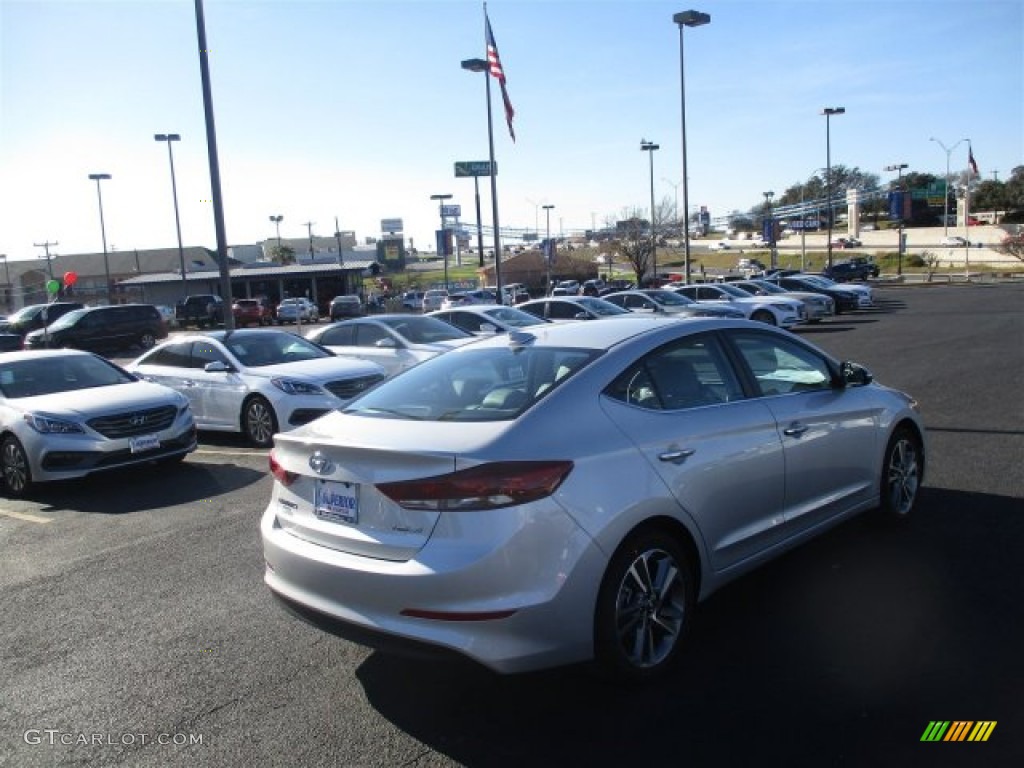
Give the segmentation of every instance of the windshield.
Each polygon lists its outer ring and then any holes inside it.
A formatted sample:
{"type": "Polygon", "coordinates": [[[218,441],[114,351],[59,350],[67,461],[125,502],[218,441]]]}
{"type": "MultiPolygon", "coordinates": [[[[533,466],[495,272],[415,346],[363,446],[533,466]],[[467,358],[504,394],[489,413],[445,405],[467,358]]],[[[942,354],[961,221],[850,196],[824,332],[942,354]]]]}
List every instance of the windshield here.
{"type": "Polygon", "coordinates": [[[736,298],[749,298],[753,295],[748,292],[729,284],[723,284],[716,286],[724,292],[736,298]]]}
{"type": "Polygon", "coordinates": [[[493,319],[508,327],[527,327],[540,324],[546,324],[547,321],[524,311],[509,307],[499,307],[492,310],[484,310],[484,314],[493,319]]]}
{"type": "Polygon", "coordinates": [[[498,421],[513,420],[539,400],[561,385],[604,351],[600,350],[573,348],[503,346],[480,349],[466,349],[432,358],[381,384],[353,402],[344,412],[364,417],[424,421],[498,421]]]}
{"type": "Polygon", "coordinates": [[[8,317],[8,322],[13,323],[21,323],[34,317],[40,312],[45,305],[31,305],[22,308],[8,317]]]}
{"type": "Polygon", "coordinates": [[[328,357],[333,357],[332,353],[303,338],[287,332],[270,331],[239,334],[226,334],[220,337],[224,344],[244,367],[260,367],[328,357]]]}
{"type": "Polygon", "coordinates": [[[380,322],[386,325],[410,343],[430,343],[465,338],[472,338],[472,335],[446,322],[434,317],[410,315],[401,315],[393,317],[379,318],[380,322]]]}
{"type": "Polygon", "coordinates": [[[751,285],[759,289],[761,289],[769,293],[786,293],[785,289],[772,283],[765,281],[751,281],[751,285]]]}
{"type": "Polygon", "coordinates": [[[5,398],[13,399],[58,393],[134,382],[135,378],[113,364],[92,355],[76,354],[59,357],[49,356],[0,364],[0,390],[5,398]]]}
{"type": "Polygon", "coordinates": [[[75,324],[79,318],[91,311],[85,308],[70,311],[48,325],[48,329],[52,331],[60,330],[64,328],[69,327],[75,324]]]}
{"type": "Polygon", "coordinates": [[[643,293],[659,304],[667,306],[691,306],[697,302],[679,293],[669,290],[648,290],[643,293]]]}
{"type": "Polygon", "coordinates": [[[583,307],[595,315],[600,316],[606,316],[626,314],[630,314],[630,311],[602,299],[591,297],[580,297],[576,300],[582,308],[583,307]]]}

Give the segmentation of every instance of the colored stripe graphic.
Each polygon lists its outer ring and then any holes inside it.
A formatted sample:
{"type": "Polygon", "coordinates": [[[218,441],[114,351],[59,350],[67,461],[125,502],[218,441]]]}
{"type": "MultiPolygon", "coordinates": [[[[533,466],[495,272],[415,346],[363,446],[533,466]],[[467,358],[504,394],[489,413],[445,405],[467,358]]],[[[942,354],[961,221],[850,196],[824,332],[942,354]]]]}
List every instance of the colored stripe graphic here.
{"type": "Polygon", "coordinates": [[[953,742],[971,741],[975,742],[988,741],[998,721],[930,721],[920,739],[923,742],[936,742],[940,741],[953,742]]]}

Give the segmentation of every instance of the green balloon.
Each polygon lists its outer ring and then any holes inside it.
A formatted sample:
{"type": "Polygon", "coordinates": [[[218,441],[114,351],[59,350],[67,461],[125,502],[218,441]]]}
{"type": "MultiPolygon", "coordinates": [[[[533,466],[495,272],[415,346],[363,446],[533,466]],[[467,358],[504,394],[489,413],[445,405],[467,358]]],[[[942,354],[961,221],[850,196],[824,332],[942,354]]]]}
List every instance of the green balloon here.
{"type": "Polygon", "coordinates": [[[48,292],[52,294],[57,294],[60,288],[60,283],[56,279],[52,279],[47,282],[46,287],[48,292]]]}

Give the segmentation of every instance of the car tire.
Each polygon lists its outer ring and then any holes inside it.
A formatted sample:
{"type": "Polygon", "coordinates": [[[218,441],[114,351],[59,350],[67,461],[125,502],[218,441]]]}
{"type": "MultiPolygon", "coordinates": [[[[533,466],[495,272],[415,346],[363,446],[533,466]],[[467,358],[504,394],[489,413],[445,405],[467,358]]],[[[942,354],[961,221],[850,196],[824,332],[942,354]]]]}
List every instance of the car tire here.
{"type": "Polygon", "coordinates": [[[696,591],[692,565],[686,552],[675,537],[663,529],[649,528],[632,533],[619,547],[611,559],[604,575],[597,600],[594,631],[595,655],[601,673],[617,681],[631,683],[647,681],[664,673],[678,657],[695,604],[696,591]]]}
{"type": "Polygon", "coordinates": [[[249,441],[258,448],[270,448],[273,444],[273,436],[278,430],[276,415],[271,404],[262,396],[256,395],[247,399],[243,405],[242,418],[242,431],[249,441]]]}
{"type": "Polygon", "coordinates": [[[12,435],[7,435],[0,444],[0,472],[9,497],[21,498],[27,495],[33,484],[30,467],[27,455],[19,440],[12,435]]]}
{"type": "Polygon", "coordinates": [[[920,439],[907,427],[899,427],[890,439],[885,452],[880,481],[880,509],[885,516],[897,519],[907,519],[912,512],[919,494],[922,475],[922,451],[920,439]]]}
{"type": "Polygon", "coordinates": [[[771,325],[777,325],[776,320],[773,314],[767,310],[756,310],[751,316],[751,320],[765,323],[771,325]]]}
{"type": "Polygon", "coordinates": [[[139,346],[147,350],[152,348],[156,343],[156,337],[154,333],[147,331],[142,334],[139,339],[139,346]]]}

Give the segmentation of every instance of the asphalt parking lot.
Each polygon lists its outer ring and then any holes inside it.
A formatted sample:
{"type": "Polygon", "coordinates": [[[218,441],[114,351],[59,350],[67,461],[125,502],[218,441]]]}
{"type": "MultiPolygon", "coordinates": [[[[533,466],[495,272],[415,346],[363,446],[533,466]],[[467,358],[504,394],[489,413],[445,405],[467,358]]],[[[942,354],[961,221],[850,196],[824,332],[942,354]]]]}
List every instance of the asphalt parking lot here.
{"type": "Polygon", "coordinates": [[[882,381],[918,397],[931,440],[926,480],[916,515],[907,525],[893,526],[864,515],[724,588],[701,605],[684,659],[669,680],[644,688],[613,688],[577,667],[502,679],[467,664],[390,657],[317,632],[280,611],[263,585],[258,520],[270,492],[265,455],[230,435],[203,435],[200,449],[179,468],[118,473],[44,488],[32,501],[0,500],[0,766],[416,766],[625,765],[758,766],[1019,765],[1024,751],[1024,609],[1024,388],[1024,284],[878,287],[876,310],[845,315],[798,332],[835,356],[863,363],[882,381]],[[932,721],[996,722],[984,743],[921,741],[932,721]]]}

